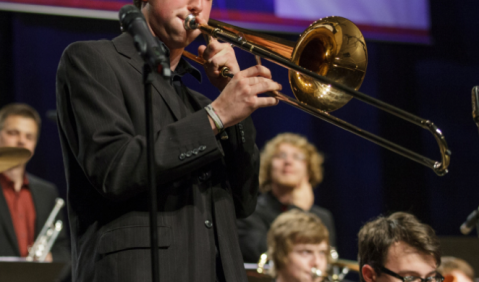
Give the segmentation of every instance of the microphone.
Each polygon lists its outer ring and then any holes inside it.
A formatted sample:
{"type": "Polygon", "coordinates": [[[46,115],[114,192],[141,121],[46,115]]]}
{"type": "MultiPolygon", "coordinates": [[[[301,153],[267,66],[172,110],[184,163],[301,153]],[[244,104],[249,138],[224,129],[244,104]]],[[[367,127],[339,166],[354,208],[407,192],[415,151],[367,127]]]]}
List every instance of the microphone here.
{"type": "Polygon", "coordinates": [[[479,128],[479,125],[479,86],[474,86],[472,90],[472,116],[474,121],[479,128]]]}
{"type": "Polygon", "coordinates": [[[122,31],[128,32],[134,39],[135,46],[145,62],[145,63],[149,64],[152,69],[157,71],[164,76],[167,77],[171,76],[171,71],[169,65],[169,61],[165,55],[166,52],[162,44],[152,34],[146,23],[144,16],[139,9],[132,5],[124,5],[119,12],[119,18],[122,31]]]}
{"type": "Polygon", "coordinates": [[[460,230],[462,234],[466,235],[469,234],[477,223],[479,218],[479,208],[475,210],[467,217],[467,218],[465,222],[460,226],[460,230]]]}

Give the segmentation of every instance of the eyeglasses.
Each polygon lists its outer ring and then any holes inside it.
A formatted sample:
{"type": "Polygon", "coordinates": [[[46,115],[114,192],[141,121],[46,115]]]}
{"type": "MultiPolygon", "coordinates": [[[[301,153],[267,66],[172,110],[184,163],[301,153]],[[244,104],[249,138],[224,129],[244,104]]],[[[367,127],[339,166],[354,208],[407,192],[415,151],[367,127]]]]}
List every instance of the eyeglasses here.
{"type": "Polygon", "coordinates": [[[380,267],[380,268],[382,272],[399,279],[403,281],[404,282],[443,282],[444,278],[441,274],[437,273],[436,273],[432,276],[424,278],[413,276],[408,276],[404,277],[388,269],[383,266],[380,267]]]}
{"type": "Polygon", "coordinates": [[[285,160],[290,156],[291,156],[293,160],[298,161],[303,161],[307,158],[306,157],[303,153],[294,153],[290,155],[284,152],[280,152],[272,156],[275,158],[279,158],[277,159],[285,160]]]}

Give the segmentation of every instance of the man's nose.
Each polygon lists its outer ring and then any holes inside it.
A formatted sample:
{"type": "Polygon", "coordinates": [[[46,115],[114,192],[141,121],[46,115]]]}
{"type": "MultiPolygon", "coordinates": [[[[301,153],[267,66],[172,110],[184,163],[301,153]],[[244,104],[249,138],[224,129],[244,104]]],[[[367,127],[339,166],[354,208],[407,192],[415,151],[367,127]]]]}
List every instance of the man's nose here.
{"type": "Polygon", "coordinates": [[[316,268],[318,269],[322,269],[323,263],[324,263],[324,259],[322,255],[320,254],[315,254],[312,259],[311,262],[311,266],[316,268]]]}
{"type": "Polygon", "coordinates": [[[22,135],[19,135],[18,139],[17,140],[17,146],[21,146],[22,147],[26,145],[26,143],[27,137],[22,135]]]}
{"type": "Polygon", "coordinates": [[[193,14],[199,14],[203,9],[203,2],[206,0],[189,0],[188,5],[188,10],[193,14]]]}

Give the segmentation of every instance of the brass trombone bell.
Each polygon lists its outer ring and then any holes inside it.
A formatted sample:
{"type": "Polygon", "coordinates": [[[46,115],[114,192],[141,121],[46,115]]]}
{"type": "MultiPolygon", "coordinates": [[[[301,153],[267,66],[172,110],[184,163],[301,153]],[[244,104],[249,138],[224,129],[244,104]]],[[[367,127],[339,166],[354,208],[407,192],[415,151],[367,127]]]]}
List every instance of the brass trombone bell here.
{"type": "MultiPolygon", "coordinates": [[[[212,19],[207,23],[216,29],[223,30],[235,34],[239,38],[255,45],[255,49],[259,46],[270,51],[285,60],[293,63],[355,90],[359,89],[366,74],[367,62],[367,50],[363,35],[357,27],[350,21],[341,17],[330,17],[313,22],[301,35],[297,43],[266,35],[238,27],[212,19]]],[[[293,93],[298,100],[315,108],[328,112],[338,109],[345,105],[353,97],[344,91],[334,88],[327,84],[322,83],[289,68],[289,80],[293,93]]],[[[264,58],[276,63],[274,59],[264,58]]]]}
{"type": "MultiPolygon", "coordinates": [[[[299,39],[296,43],[271,36],[262,34],[211,19],[207,24],[199,24],[193,15],[189,15],[185,21],[185,29],[190,30],[199,29],[205,34],[229,43],[255,55],[280,65],[289,69],[289,80],[296,99],[275,90],[267,94],[339,127],[432,169],[440,176],[447,174],[451,154],[446,141],[441,131],[431,121],[423,119],[358,91],[363,81],[367,66],[367,50],[364,38],[357,26],[347,19],[340,17],[328,17],[317,21],[312,24],[301,34],[299,39]],[[440,150],[441,161],[435,161],[337,118],[328,113],[345,105],[353,97],[414,124],[428,130],[435,138],[440,150]]],[[[183,55],[201,64],[205,63],[204,59],[198,57],[184,50],[183,55]]],[[[222,68],[222,75],[233,77],[226,68],[222,68]]]]}

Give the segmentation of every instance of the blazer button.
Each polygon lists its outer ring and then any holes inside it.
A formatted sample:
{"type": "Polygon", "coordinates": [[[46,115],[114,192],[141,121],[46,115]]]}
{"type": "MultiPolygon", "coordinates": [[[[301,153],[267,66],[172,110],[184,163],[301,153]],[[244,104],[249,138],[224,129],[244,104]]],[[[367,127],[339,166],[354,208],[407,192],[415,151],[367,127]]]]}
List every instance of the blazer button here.
{"type": "Polygon", "coordinates": [[[202,151],[206,150],[206,146],[204,145],[203,145],[199,147],[199,150],[202,151]]]}
{"type": "Polygon", "coordinates": [[[205,222],[205,226],[209,229],[213,227],[213,223],[211,221],[207,220],[205,222]]]}
{"type": "Polygon", "coordinates": [[[201,181],[205,181],[209,179],[211,175],[209,172],[205,172],[203,173],[197,178],[201,181]]]}
{"type": "Polygon", "coordinates": [[[187,159],[188,158],[192,156],[192,151],[188,151],[186,154],[187,159]]]}
{"type": "Polygon", "coordinates": [[[183,153],[182,152],[179,156],[180,161],[181,160],[184,160],[186,157],[187,156],[183,153]]]}

